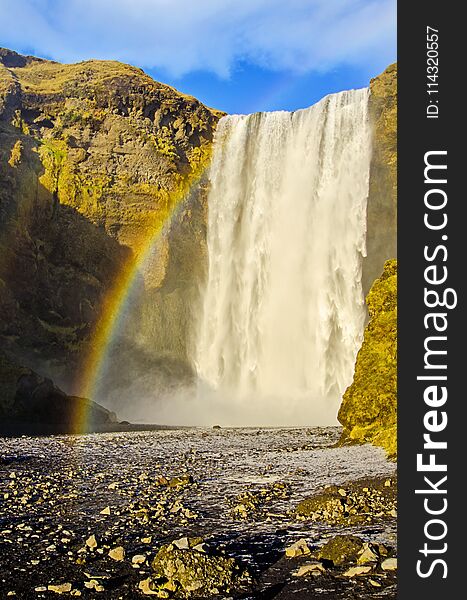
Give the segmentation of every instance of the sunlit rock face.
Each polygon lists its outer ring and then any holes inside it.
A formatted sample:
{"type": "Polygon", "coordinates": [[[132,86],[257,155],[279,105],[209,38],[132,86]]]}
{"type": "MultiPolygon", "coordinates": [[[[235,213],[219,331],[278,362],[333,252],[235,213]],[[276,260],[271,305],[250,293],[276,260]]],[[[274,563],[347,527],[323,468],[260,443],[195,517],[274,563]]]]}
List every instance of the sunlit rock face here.
{"type": "Polygon", "coordinates": [[[363,343],[357,358],[353,383],[345,392],[338,416],[339,420],[344,427],[343,441],[350,441],[362,443],[371,442],[384,448],[390,456],[395,456],[397,452],[396,434],[397,430],[397,261],[391,260],[386,262],[382,275],[374,283],[367,297],[367,302],[370,318],[369,323],[365,331],[363,343]]]}
{"type": "MultiPolygon", "coordinates": [[[[56,377],[71,389],[72,374],[88,351],[93,326],[102,315],[104,300],[127,264],[144,252],[151,235],[163,226],[176,205],[203,171],[209,160],[213,131],[220,114],[207,108],[195,99],[154,81],[140,69],[109,61],[87,61],[72,66],[23,56],[2,48],[0,58],[0,343],[30,365],[56,377]]],[[[144,274],[144,285],[157,290],[163,285],[169,258],[166,239],[161,241],[151,271],[144,274]]]]}

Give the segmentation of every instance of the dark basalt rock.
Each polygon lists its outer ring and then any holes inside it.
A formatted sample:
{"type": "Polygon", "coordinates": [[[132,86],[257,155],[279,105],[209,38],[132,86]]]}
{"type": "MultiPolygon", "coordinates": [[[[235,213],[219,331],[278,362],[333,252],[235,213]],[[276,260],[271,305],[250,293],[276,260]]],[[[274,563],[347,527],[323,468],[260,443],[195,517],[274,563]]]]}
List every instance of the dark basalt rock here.
{"type": "Polygon", "coordinates": [[[50,379],[43,377],[30,369],[18,365],[4,354],[0,352],[0,433],[47,433],[72,432],[80,426],[80,415],[85,415],[90,428],[110,425],[117,422],[116,415],[98,404],[87,399],[67,395],[55,385],[50,379]]]}

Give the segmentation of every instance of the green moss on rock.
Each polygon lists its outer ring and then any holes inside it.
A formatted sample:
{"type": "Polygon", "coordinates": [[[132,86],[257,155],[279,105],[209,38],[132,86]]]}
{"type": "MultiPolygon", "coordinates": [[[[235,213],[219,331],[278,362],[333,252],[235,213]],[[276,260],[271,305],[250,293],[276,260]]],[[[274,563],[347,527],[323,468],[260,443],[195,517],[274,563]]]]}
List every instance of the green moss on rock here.
{"type": "Polygon", "coordinates": [[[344,427],[343,440],[353,442],[363,443],[370,442],[384,448],[389,456],[397,456],[397,438],[396,433],[397,419],[397,260],[388,260],[385,265],[383,273],[374,283],[367,297],[370,320],[364,334],[364,340],[357,357],[353,383],[346,391],[337,417],[344,427]]]}
{"type": "MultiPolygon", "coordinates": [[[[75,393],[82,392],[74,378],[93,344],[93,333],[106,302],[122,273],[127,273],[172,216],[175,208],[195,189],[210,160],[214,130],[222,113],[204,106],[201,102],[151,78],[140,69],[114,61],[89,61],[67,65],[20,55],[10,50],[0,49],[0,278],[4,285],[0,292],[0,346],[75,393]]],[[[144,274],[144,285],[159,290],[168,276],[169,255],[174,253],[171,245],[170,251],[159,253],[144,274]]],[[[185,317],[180,315],[179,304],[185,306],[187,294],[182,290],[178,305],[165,295],[161,313],[166,320],[169,310],[181,329],[180,334],[171,334],[170,339],[185,337],[185,317]]],[[[184,254],[187,272],[203,251],[204,223],[184,254]]],[[[169,246],[168,233],[163,231],[160,238],[169,246]]],[[[165,341],[166,335],[158,332],[154,337],[165,341]]],[[[184,347],[177,348],[177,358],[183,355],[184,347]]]]}
{"type": "Polygon", "coordinates": [[[335,566],[339,566],[356,560],[360,552],[363,548],[363,542],[359,537],[351,535],[337,535],[332,538],[321,547],[316,553],[318,559],[331,562],[335,566]]]}
{"type": "Polygon", "coordinates": [[[167,592],[162,597],[188,598],[192,597],[205,599],[222,594],[228,594],[232,591],[239,591],[251,585],[251,577],[245,570],[241,568],[234,558],[218,555],[210,555],[192,548],[180,549],[173,544],[169,544],[162,547],[158,552],[152,563],[154,574],[151,584],[152,589],[156,592],[167,592]]]}

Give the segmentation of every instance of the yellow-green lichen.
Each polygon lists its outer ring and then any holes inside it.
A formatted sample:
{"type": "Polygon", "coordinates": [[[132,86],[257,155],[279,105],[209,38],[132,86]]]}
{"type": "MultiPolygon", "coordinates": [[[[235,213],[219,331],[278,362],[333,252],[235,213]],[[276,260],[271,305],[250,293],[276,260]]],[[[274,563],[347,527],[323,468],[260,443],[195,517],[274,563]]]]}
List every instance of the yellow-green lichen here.
{"type": "Polygon", "coordinates": [[[369,442],[383,447],[390,456],[395,456],[397,452],[397,283],[397,261],[389,260],[385,265],[383,274],[374,283],[367,297],[370,320],[365,332],[363,344],[357,358],[353,383],[346,391],[337,417],[344,427],[344,440],[362,443],[369,442]]]}
{"type": "Polygon", "coordinates": [[[22,155],[22,150],[23,148],[21,140],[17,140],[14,145],[11,151],[10,160],[9,158],[8,163],[11,167],[15,168],[20,164],[22,155]]]}

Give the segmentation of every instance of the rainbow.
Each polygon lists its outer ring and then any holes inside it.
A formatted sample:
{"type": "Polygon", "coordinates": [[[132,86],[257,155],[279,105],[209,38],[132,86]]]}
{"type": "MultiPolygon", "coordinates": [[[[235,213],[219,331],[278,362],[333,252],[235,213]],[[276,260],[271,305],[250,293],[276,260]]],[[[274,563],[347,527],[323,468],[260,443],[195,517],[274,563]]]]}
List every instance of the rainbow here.
{"type": "MultiPolygon", "coordinates": [[[[154,222],[147,227],[134,254],[123,267],[104,298],[101,309],[101,315],[91,335],[89,350],[81,367],[79,377],[75,386],[79,391],[79,397],[92,399],[95,395],[99,380],[105,369],[109,351],[119,329],[138,276],[152,252],[155,244],[166,225],[170,223],[177,209],[188,196],[191,190],[199,183],[207,168],[205,162],[182,184],[177,192],[173,193],[168,203],[166,214],[161,217],[158,213],[154,218],[154,222]]],[[[82,433],[88,431],[89,419],[89,402],[84,402],[79,404],[73,417],[73,430],[77,433],[82,433]]]]}

